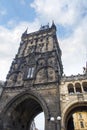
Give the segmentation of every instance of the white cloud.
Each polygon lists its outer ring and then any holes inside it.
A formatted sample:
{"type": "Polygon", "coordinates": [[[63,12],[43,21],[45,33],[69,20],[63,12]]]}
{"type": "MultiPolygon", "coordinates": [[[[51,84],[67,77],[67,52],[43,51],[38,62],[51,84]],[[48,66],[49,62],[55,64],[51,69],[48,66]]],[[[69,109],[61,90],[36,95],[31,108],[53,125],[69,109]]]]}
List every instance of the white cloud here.
{"type": "MultiPolygon", "coordinates": [[[[63,54],[63,59],[64,69],[66,74],[74,73],[75,71],[77,74],[85,62],[86,58],[86,54],[87,30],[86,21],[87,23],[87,18],[86,14],[87,10],[87,0],[72,0],[74,1],[66,0],[52,0],[54,1],[46,0],[34,0],[34,1],[31,5],[35,10],[37,14],[37,19],[38,17],[39,21],[36,19],[34,22],[30,23],[25,21],[25,22],[16,23],[14,20],[9,21],[8,23],[8,27],[10,26],[11,28],[9,29],[2,26],[0,26],[0,80],[4,80],[11,64],[12,60],[17,52],[19,46],[21,34],[25,31],[27,27],[29,28],[28,31],[29,32],[35,31],[36,29],[37,31],[40,26],[40,23],[47,22],[51,21],[52,20],[56,21],[56,24],[62,24],[62,25],[67,27],[67,25],[69,25],[68,27],[72,27],[73,29],[73,30],[72,34],[67,37],[67,38],[59,40],[60,44],[63,54]]],[[[25,0],[21,1],[22,2],[25,0]]]]}
{"type": "Polygon", "coordinates": [[[31,8],[32,6],[35,10],[39,18],[41,18],[43,20],[45,19],[46,21],[50,21],[54,20],[56,23],[64,25],[69,25],[76,24],[76,23],[80,18],[81,14],[82,16],[82,12],[85,13],[85,12],[87,8],[86,9],[87,5],[86,7],[87,3],[87,0],[72,0],[74,1],[66,0],[51,0],[53,1],[47,0],[33,0],[35,1],[31,4],[31,8]]]}
{"type": "Polygon", "coordinates": [[[87,18],[85,18],[76,28],[73,34],[69,37],[65,39],[61,40],[61,45],[60,43],[63,52],[63,56],[62,58],[63,60],[65,73],[67,73],[69,75],[71,73],[73,74],[82,73],[82,67],[84,66],[87,59],[86,52],[87,54],[87,35],[86,37],[87,33],[87,28],[86,24],[87,18]]]}
{"type": "Polygon", "coordinates": [[[11,29],[8,29],[2,26],[0,26],[0,80],[5,80],[6,74],[7,74],[11,64],[13,58],[15,58],[15,54],[17,53],[19,45],[21,38],[22,33],[26,30],[27,26],[28,28],[28,32],[31,32],[37,30],[39,27],[39,21],[36,19],[34,22],[30,23],[26,22],[22,22],[20,23],[15,27],[11,29]]]}
{"type": "Polygon", "coordinates": [[[72,73],[72,74],[76,73],[75,74],[80,72],[81,74],[82,70],[83,64],[85,64],[86,60],[86,54],[87,48],[86,50],[87,35],[86,37],[87,31],[87,25],[86,27],[87,21],[87,0],[71,0],[73,1],[67,0],[52,0],[54,1],[46,0],[34,0],[34,1],[31,5],[32,8],[34,8],[36,12],[39,19],[41,20],[46,22],[54,20],[56,23],[56,24],[64,26],[69,28],[72,29],[72,33],[70,32],[71,33],[67,38],[65,37],[62,39],[60,39],[60,44],[63,54],[63,58],[62,56],[64,67],[65,73],[68,74],[72,73]]]}

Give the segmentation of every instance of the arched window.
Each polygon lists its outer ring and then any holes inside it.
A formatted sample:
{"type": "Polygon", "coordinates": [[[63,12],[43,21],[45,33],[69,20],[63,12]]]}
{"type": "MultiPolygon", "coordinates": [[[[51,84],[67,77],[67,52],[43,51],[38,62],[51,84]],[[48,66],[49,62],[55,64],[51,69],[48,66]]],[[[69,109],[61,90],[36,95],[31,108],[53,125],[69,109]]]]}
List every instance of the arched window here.
{"type": "Polygon", "coordinates": [[[27,78],[33,78],[34,71],[34,67],[32,67],[28,69],[27,78]]]}
{"type": "Polygon", "coordinates": [[[68,92],[69,94],[73,94],[74,92],[74,88],[73,84],[68,84],[68,92]]]}
{"type": "Polygon", "coordinates": [[[87,82],[83,82],[82,84],[83,88],[84,91],[87,92],[87,82]]]}
{"type": "Polygon", "coordinates": [[[75,83],[76,94],[77,93],[82,93],[81,84],[79,83],[75,83]]]}

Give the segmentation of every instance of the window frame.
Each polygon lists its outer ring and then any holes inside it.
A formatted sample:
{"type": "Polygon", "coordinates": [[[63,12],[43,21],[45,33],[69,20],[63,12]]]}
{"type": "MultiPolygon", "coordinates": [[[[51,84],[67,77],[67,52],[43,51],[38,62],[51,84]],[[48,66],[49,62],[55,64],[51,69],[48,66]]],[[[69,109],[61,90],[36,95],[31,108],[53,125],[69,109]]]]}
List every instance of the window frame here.
{"type": "Polygon", "coordinates": [[[33,67],[29,67],[28,70],[27,75],[27,79],[32,79],[34,76],[34,72],[35,68],[33,67]]]}

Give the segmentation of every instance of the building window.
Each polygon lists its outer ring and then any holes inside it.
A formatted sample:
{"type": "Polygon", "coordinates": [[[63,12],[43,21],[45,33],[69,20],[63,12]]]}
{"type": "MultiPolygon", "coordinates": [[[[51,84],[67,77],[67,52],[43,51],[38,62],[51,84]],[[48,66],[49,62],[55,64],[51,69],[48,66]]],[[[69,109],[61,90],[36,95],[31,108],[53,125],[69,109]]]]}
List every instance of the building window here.
{"type": "Polygon", "coordinates": [[[68,92],[69,94],[73,94],[74,92],[74,88],[73,84],[68,84],[68,92]]]}
{"type": "Polygon", "coordinates": [[[82,93],[82,91],[80,83],[76,83],[75,85],[76,93],[82,93]]]}
{"type": "Polygon", "coordinates": [[[84,125],[82,121],[80,123],[81,128],[84,128],[84,125]]]}
{"type": "Polygon", "coordinates": [[[83,88],[84,92],[87,92],[87,86],[84,86],[83,88]]]}
{"type": "Polygon", "coordinates": [[[79,118],[82,119],[82,115],[83,114],[79,113],[79,118]]]}
{"type": "Polygon", "coordinates": [[[27,78],[33,78],[34,71],[34,67],[32,67],[28,69],[27,78]]]}
{"type": "Polygon", "coordinates": [[[87,82],[83,82],[82,86],[83,84],[83,88],[84,92],[87,92],[87,82]]]}

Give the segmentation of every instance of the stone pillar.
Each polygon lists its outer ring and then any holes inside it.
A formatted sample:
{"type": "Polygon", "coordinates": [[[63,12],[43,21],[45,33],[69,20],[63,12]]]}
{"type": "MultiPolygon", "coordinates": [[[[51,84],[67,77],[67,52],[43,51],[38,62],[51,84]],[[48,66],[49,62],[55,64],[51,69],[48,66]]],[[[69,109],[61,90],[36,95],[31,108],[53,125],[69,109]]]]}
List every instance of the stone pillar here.
{"type": "Polygon", "coordinates": [[[50,121],[49,119],[47,126],[48,124],[49,128],[45,130],[61,130],[61,117],[60,116],[56,118],[52,117],[50,119],[50,121]]]}

